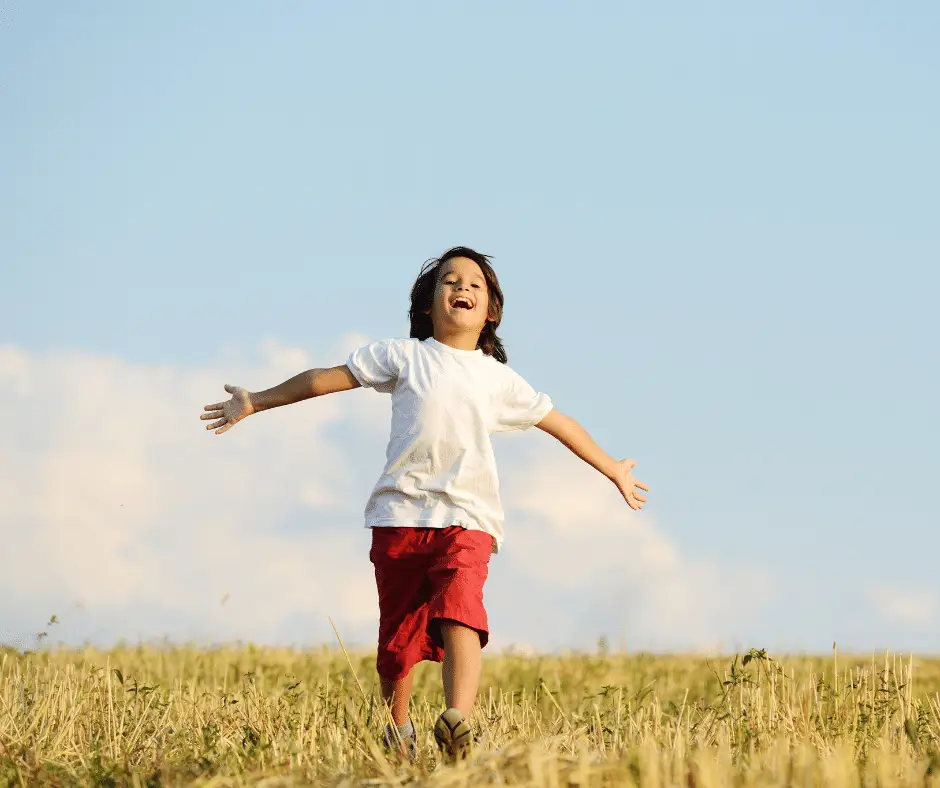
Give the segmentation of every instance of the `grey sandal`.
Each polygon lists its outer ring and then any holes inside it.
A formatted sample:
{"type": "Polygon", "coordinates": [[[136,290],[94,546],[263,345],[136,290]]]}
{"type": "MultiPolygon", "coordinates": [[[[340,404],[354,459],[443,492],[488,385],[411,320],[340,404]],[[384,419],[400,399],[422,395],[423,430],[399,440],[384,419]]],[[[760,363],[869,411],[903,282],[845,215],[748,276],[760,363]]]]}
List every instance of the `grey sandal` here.
{"type": "Polygon", "coordinates": [[[451,758],[455,760],[465,760],[471,754],[473,743],[472,727],[460,711],[454,707],[442,713],[436,722],[434,729],[435,740],[439,748],[451,758]]]}

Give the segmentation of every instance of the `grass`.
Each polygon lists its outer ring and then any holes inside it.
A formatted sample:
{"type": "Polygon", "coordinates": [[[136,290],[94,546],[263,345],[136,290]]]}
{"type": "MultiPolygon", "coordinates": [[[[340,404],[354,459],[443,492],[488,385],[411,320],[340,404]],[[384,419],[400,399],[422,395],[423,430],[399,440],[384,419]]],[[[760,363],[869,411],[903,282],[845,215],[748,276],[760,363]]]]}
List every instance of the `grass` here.
{"type": "Polygon", "coordinates": [[[138,646],[107,651],[47,649],[25,654],[0,648],[0,782],[13,786],[39,783],[113,785],[201,784],[205,785],[448,786],[695,786],[827,786],[940,786],[940,660],[894,655],[772,658],[762,651],[727,657],[603,653],[550,656],[497,655],[487,659],[474,721],[481,737],[472,762],[453,766],[439,764],[430,729],[443,706],[438,665],[423,664],[417,670],[412,715],[419,732],[420,755],[414,766],[401,766],[387,759],[377,742],[386,717],[378,695],[373,653],[349,655],[333,649],[216,648],[138,646]]]}

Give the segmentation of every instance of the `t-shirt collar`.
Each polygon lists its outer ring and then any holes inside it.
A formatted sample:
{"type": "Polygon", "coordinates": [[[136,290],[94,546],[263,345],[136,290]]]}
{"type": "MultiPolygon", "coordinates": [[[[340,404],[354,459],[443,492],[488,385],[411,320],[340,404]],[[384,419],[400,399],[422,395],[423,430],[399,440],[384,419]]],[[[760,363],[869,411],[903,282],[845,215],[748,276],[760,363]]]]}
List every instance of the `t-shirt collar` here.
{"type": "Polygon", "coordinates": [[[471,350],[465,350],[454,348],[438,341],[432,336],[422,341],[439,350],[457,355],[472,356],[483,355],[482,349],[478,348],[471,350]]]}

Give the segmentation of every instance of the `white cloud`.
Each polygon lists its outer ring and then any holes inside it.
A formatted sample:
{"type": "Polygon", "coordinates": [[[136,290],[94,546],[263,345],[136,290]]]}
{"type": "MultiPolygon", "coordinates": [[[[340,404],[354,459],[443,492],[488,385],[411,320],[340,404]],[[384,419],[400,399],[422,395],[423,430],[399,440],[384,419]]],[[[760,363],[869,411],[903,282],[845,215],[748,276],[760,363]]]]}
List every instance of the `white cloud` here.
{"type": "Polygon", "coordinates": [[[28,395],[30,388],[30,367],[29,358],[25,352],[20,349],[8,346],[0,348],[0,387],[11,386],[18,395],[23,396],[28,395]]]}
{"type": "MultiPolygon", "coordinates": [[[[265,388],[317,363],[303,351],[267,343],[259,359],[231,361],[228,370],[130,364],[116,359],[73,353],[31,356],[13,347],[0,354],[0,379],[16,384],[0,389],[3,441],[0,447],[0,529],[3,545],[0,606],[54,613],[82,601],[87,628],[122,632],[125,615],[151,610],[176,611],[193,625],[171,628],[171,636],[306,640],[306,632],[289,632],[287,622],[299,615],[335,616],[361,634],[374,629],[375,593],[367,556],[369,535],[361,527],[361,511],[368,484],[328,429],[340,422],[374,423],[387,404],[372,392],[351,392],[257,415],[219,437],[205,431],[198,417],[204,404],[227,397],[221,385],[229,381],[252,388],[265,388]],[[324,506],[343,514],[325,523],[324,506]],[[231,595],[223,610],[217,604],[225,592],[231,595]]],[[[359,338],[350,335],[323,356],[342,359],[359,338]]],[[[134,628],[159,636],[135,616],[134,628]]]]}
{"type": "MultiPolygon", "coordinates": [[[[507,530],[506,550],[515,555],[527,576],[562,590],[565,595],[581,599],[580,632],[589,622],[597,632],[625,638],[627,643],[655,648],[711,648],[728,644],[739,635],[742,618],[757,612],[772,595],[769,580],[759,569],[734,567],[686,556],[657,526],[654,503],[638,513],[629,508],[614,485],[549,437],[539,434],[525,456],[508,464],[502,489],[507,509],[514,513],[516,522],[507,530]]],[[[655,503],[655,489],[648,497],[655,503]]],[[[637,478],[644,478],[638,465],[637,478]]]]}
{"type": "Polygon", "coordinates": [[[868,596],[880,615],[891,621],[922,626],[930,625],[936,619],[938,608],[938,597],[936,589],[928,588],[902,590],[884,586],[877,586],[868,589],[868,596]]]}
{"type": "MultiPolygon", "coordinates": [[[[352,334],[313,353],[268,341],[254,359],[229,350],[223,362],[198,368],[142,364],[76,352],[33,354],[14,347],[0,347],[0,620],[8,622],[0,640],[21,640],[56,613],[63,624],[49,635],[70,641],[169,636],[174,639],[303,642],[331,640],[330,614],[349,643],[372,645],[377,613],[367,531],[361,527],[363,505],[381,468],[388,429],[389,399],[366,390],[333,396],[257,415],[219,437],[205,431],[198,417],[203,405],[227,397],[221,385],[232,382],[253,389],[266,388],[312,366],[339,363],[367,337],[352,334]]],[[[507,516],[506,550],[494,559],[486,604],[501,630],[493,632],[492,645],[522,643],[535,650],[564,642],[591,645],[602,632],[614,637],[625,628],[629,646],[705,645],[730,636],[728,620],[762,602],[768,590],[760,575],[686,557],[656,525],[655,515],[631,513],[613,486],[551,439],[535,430],[524,436],[496,437],[507,516]],[[739,601],[744,586],[754,590],[747,603],[739,601]]]]}

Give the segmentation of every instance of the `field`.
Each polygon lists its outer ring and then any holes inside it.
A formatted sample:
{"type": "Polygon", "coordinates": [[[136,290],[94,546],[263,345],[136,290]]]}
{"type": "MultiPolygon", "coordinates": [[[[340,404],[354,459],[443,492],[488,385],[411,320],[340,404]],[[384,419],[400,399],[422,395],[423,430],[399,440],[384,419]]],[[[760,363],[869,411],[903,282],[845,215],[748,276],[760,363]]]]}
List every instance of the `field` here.
{"type": "Polygon", "coordinates": [[[402,767],[386,757],[377,742],[386,717],[377,695],[372,654],[346,654],[338,649],[299,651],[246,647],[203,650],[188,647],[140,646],[106,651],[48,649],[26,654],[0,649],[0,780],[5,784],[202,784],[206,785],[449,786],[507,785],[550,786],[818,786],[940,786],[940,660],[898,655],[773,658],[761,651],[719,657],[600,653],[554,656],[496,655],[486,660],[475,722],[481,737],[469,764],[441,765],[432,744],[431,725],[442,706],[438,666],[424,664],[417,673],[413,712],[421,748],[417,764],[402,767]]]}

